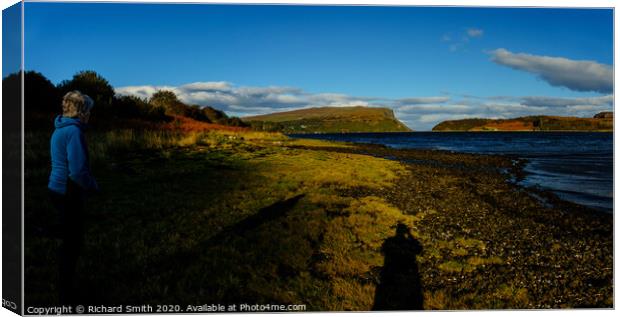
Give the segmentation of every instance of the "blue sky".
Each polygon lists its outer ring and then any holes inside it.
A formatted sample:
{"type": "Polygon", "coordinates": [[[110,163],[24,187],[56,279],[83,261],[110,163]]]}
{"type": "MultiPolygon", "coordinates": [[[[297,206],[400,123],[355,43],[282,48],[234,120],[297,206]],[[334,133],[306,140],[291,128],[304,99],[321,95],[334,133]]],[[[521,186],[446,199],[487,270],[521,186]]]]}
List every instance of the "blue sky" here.
{"type": "Polygon", "coordinates": [[[2,27],[3,32],[2,37],[2,61],[3,77],[11,73],[15,73],[20,69],[21,65],[21,3],[16,3],[11,6],[3,10],[2,27]]]}
{"type": "Polygon", "coordinates": [[[314,106],[337,106],[358,105],[391,107],[402,121],[417,130],[427,130],[440,121],[471,116],[506,117],[534,114],[593,116],[598,111],[613,109],[613,14],[611,10],[593,9],[525,9],[418,7],[282,6],[157,4],[65,3],[25,3],[26,69],[39,71],[55,83],[68,79],[79,70],[91,69],[101,74],[122,94],[134,94],[147,97],[158,88],[173,89],[186,102],[218,107],[234,115],[249,115],[314,106]]]}

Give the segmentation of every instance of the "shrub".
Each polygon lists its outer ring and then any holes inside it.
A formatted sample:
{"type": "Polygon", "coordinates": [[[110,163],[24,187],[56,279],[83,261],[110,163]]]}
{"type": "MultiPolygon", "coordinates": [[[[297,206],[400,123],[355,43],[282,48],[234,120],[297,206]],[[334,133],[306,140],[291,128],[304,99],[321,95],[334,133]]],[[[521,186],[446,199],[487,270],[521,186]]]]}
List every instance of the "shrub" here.
{"type": "Polygon", "coordinates": [[[94,71],[86,70],[85,71],[81,71],[75,74],[71,80],[64,80],[58,85],[61,95],[73,90],[78,90],[83,93],[88,95],[95,101],[95,107],[93,111],[106,111],[112,104],[115,93],[113,88],[106,79],[94,71]]]}
{"type": "Polygon", "coordinates": [[[148,103],[155,107],[164,107],[166,114],[184,115],[186,110],[187,106],[181,102],[173,91],[167,90],[159,90],[152,95],[148,103]]]}
{"type": "Polygon", "coordinates": [[[165,109],[160,106],[154,106],[148,103],[147,100],[134,96],[121,96],[119,97],[115,97],[113,103],[113,111],[116,116],[123,118],[138,118],[150,121],[161,122],[169,119],[165,113],[165,109]]]}

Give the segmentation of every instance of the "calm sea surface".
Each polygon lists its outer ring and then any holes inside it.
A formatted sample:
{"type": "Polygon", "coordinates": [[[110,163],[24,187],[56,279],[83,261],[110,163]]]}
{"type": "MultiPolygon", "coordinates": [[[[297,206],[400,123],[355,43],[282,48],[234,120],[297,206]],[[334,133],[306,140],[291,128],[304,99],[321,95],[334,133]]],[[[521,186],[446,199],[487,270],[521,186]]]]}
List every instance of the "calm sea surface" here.
{"type": "Polygon", "coordinates": [[[457,132],[442,133],[424,132],[412,132],[410,133],[370,133],[291,135],[292,137],[322,139],[341,141],[381,144],[396,148],[433,149],[486,154],[505,154],[522,158],[528,161],[525,167],[526,177],[520,184],[527,186],[537,185],[543,188],[551,190],[563,199],[608,212],[613,211],[613,133],[597,133],[529,132],[524,133],[512,132],[479,133],[457,132]]]}

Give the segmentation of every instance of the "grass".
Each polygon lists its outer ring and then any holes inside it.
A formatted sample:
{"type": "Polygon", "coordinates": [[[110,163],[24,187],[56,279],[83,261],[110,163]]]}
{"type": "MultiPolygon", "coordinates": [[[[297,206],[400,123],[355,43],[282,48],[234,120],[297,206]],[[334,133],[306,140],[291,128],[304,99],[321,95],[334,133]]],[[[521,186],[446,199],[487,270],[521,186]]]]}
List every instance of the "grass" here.
{"type": "Polygon", "coordinates": [[[317,108],[303,109],[291,111],[275,113],[244,118],[244,120],[250,121],[254,120],[263,121],[281,122],[292,121],[303,119],[317,119],[343,117],[350,117],[356,119],[373,119],[377,117],[381,118],[388,116],[393,116],[392,112],[386,108],[360,107],[323,107],[321,108],[317,108]]]}
{"type": "MultiPolygon", "coordinates": [[[[578,301],[549,304],[541,294],[555,300],[565,287],[543,289],[536,276],[548,277],[536,269],[538,253],[548,249],[571,257],[559,257],[549,263],[574,265],[573,252],[564,250],[571,246],[559,240],[544,246],[513,228],[513,212],[496,213],[491,217],[505,217],[496,224],[489,224],[486,211],[513,205],[516,193],[498,192],[492,207],[480,193],[492,193],[506,185],[501,177],[475,178],[481,175],[442,170],[432,166],[413,166],[369,155],[356,154],[352,144],[289,138],[279,133],[227,130],[194,131],[190,132],[117,130],[109,132],[89,132],[88,139],[92,168],[102,190],[87,200],[85,245],[78,267],[77,284],[87,304],[143,304],[251,303],[306,304],[308,310],[335,311],[372,309],[387,257],[384,247],[399,224],[405,224],[424,249],[411,262],[419,266],[425,309],[473,309],[512,308],[561,307],[588,302],[578,301]],[[528,251],[531,266],[519,264],[513,250],[528,251]]],[[[57,304],[56,249],[59,241],[44,232],[58,218],[48,200],[46,186],[49,173],[49,133],[31,133],[26,136],[25,151],[26,224],[25,247],[26,306],[44,306],[57,304]]],[[[465,156],[438,153],[432,153],[433,159],[447,163],[468,160],[465,156]]],[[[576,291],[598,281],[576,278],[568,295],[582,296],[576,291]]],[[[613,305],[613,297],[602,291],[592,303],[613,305]]],[[[589,257],[584,263],[590,264],[598,253],[574,252],[589,257]]],[[[547,242],[546,228],[535,235],[547,242]]],[[[468,157],[479,165],[482,157],[468,157]]],[[[586,273],[601,269],[584,267],[586,273]]],[[[531,208],[539,211],[540,206],[532,202],[531,208]]],[[[590,240],[575,236],[579,243],[590,240]]],[[[536,223],[528,229],[543,228],[536,223]]]]}
{"type": "Polygon", "coordinates": [[[278,131],[286,133],[331,133],[354,132],[409,132],[411,130],[395,118],[392,110],[385,108],[359,107],[322,107],[290,111],[250,117],[243,118],[245,122],[250,122],[253,127],[258,129],[270,131],[278,131]]]}
{"type": "MultiPolygon", "coordinates": [[[[89,301],[96,303],[148,303],[243,302],[305,303],[312,310],[366,310],[371,308],[375,286],[362,280],[374,267],[382,265],[381,242],[392,234],[396,223],[411,221],[412,217],[404,215],[380,197],[348,197],[339,193],[345,189],[365,187],[370,189],[388,187],[406,170],[397,162],[361,155],[294,148],[301,145],[317,147],[345,147],[349,145],[310,140],[294,140],[275,133],[222,131],[186,133],[122,130],[88,135],[91,163],[103,192],[88,199],[85,249],[78,265],[78,284],[89,301]],[[239,232],[234,226],[272,205],[299,195],[304,196],[280,216],[239,232]]],[[[30,305],[54,304],[56,300],[55,239],[32,233],[54,222],[54,211],[47,202],[45,185],[48,173],[47,134],[29,134],[26,140],[26,198],[26,217],[29,228],[26,239],[26,302],[30,305]]]]}

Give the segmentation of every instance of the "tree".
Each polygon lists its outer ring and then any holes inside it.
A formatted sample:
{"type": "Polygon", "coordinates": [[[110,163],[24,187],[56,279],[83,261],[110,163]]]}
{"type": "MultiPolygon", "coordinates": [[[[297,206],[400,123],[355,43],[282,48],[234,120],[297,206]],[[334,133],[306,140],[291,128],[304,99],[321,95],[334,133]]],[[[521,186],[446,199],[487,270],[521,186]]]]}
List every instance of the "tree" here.
{"type": "MultiPolygon", "coordinates": [[[[13,73],[2,79],[2,87],[3,91],[2,98],[2,110],[3,114],[2,118],[3,130],[3,141],[7,141],[6,136],[10,133],[16,135],[21,132],[21,121],[15,118],[20,118],[21,114],[21,77],[23,73],[21,71],[13,73]]],[[[20,157],[15,155],[14,155],[8,157],[20,157]]],[[[3,152],[3,156],[8,154],[3,152]]]]}
{"type": "Polygon", "coordinates": [[[113,88],[106,79],[101,76],[94,71],[86,70],[85,71],[81,71],[75,74],[71,80],[65,80],[60,83],[58,87],[62,95],[63,95],[72,90],[77,90],[91,97],[95,103],[95,109],[99,108],[106,111],[112,105],[115,92],[113,88]]]}
{"type": "Polygon", "coordinates": [[[192,106],[187,106],[184,111],[184,116],[200,121],[210,123],[211,121],[204,113],[199,105],[190,105],[192,106]]]}
{"type": "Polygon", "coordinates": [[[155,107],[163,107],[166,111],[167,114],[183,115],[187,106],[181,102],[173,91],[167,90],[159,90],[152,95],[149,101],[150,104],[155,107]]]}
{"type": "Polygon", "coordinates": [[[27,71],[24,75],[24,99],[25,115],[33,114],[33,112],[48,114],[58,114],[62,112],[61,101],[61,96],[59,90],[54,86],[50,80],[40,73],[35,71],[27,71]]]}
{"type": "Polygon", "coordinates": [[[119,96],[114,98],[113,105],[114,111],[117,116],[124,118],[135,118],[153,121],[166,121],[169,119],[165,114],[165,109],[160,106],[154,106],[149,104],[147,100],[136,96],[119,96]]]}
{"type": "Polygon", "coordinates": [[[249,125],[242,121],[240,118],[236,117],[227,118],[224,124],[229,126],[240,127],[248,127],[249,125]]]}
{"type": "Polygon", "coordinates": [[[222,111],[216,109],[209,106],[206,106],[201,109],[204,114],[211,122],[220,123],[229,117],[222,111]]]}

